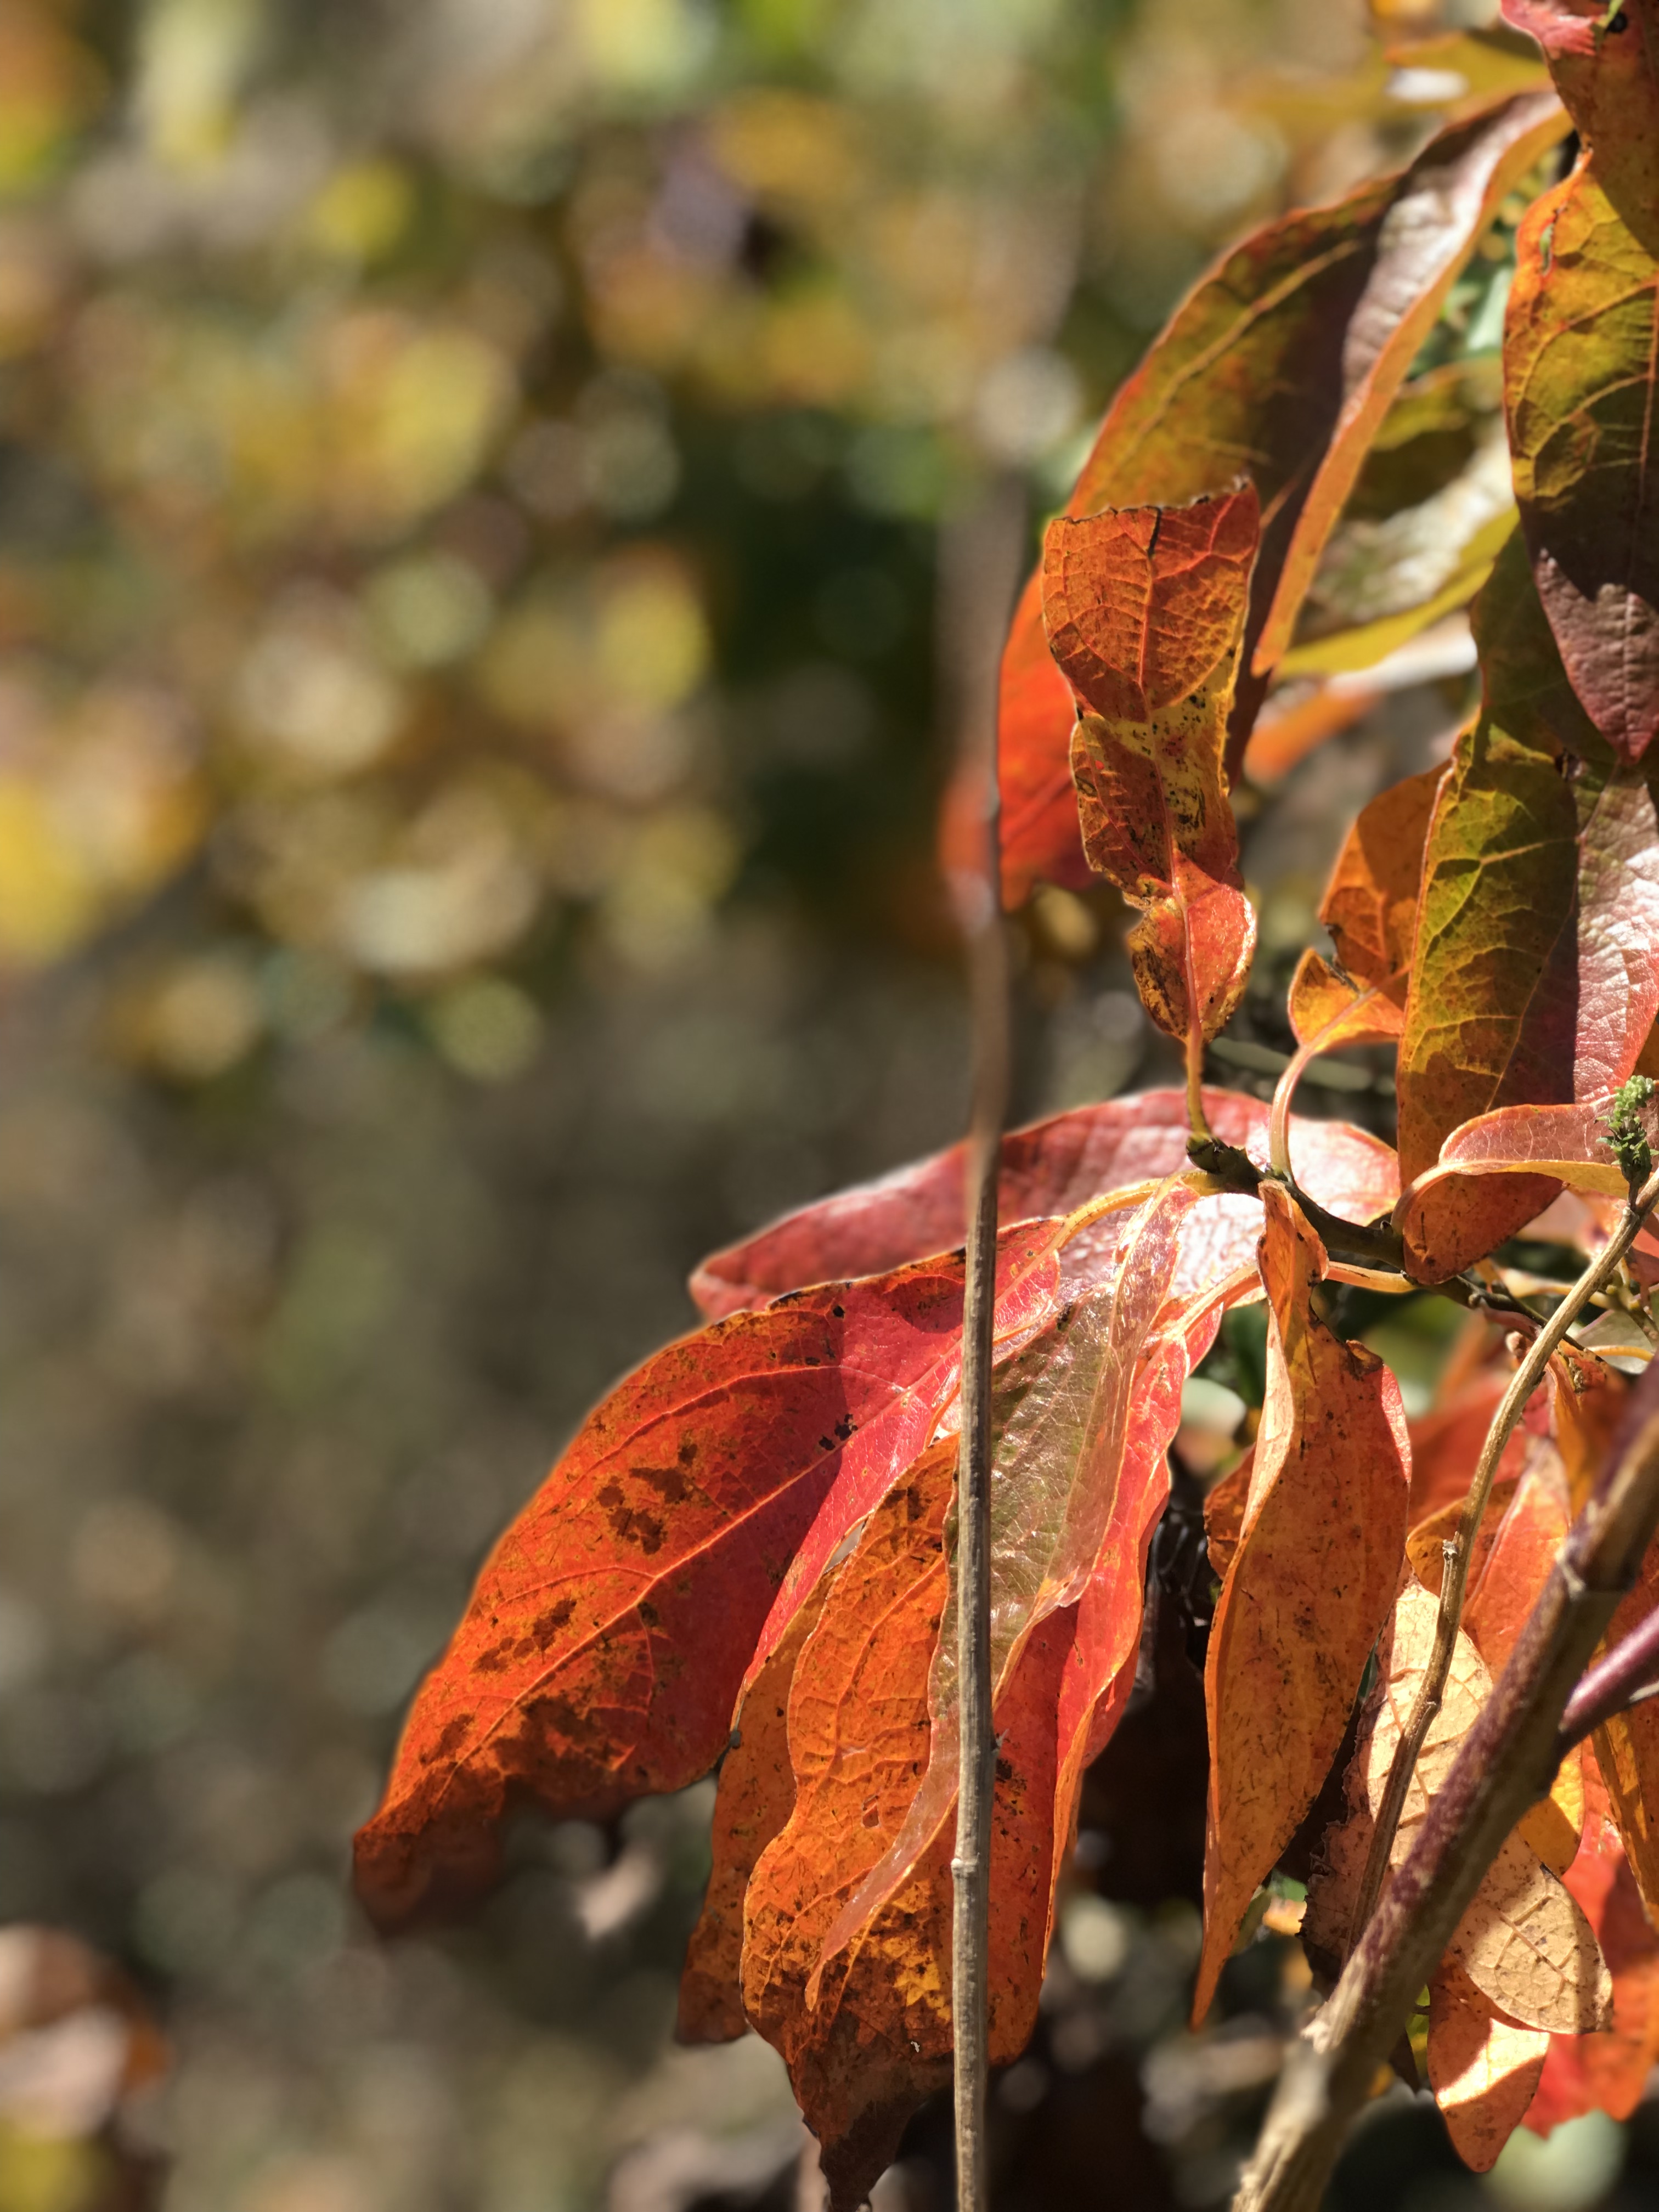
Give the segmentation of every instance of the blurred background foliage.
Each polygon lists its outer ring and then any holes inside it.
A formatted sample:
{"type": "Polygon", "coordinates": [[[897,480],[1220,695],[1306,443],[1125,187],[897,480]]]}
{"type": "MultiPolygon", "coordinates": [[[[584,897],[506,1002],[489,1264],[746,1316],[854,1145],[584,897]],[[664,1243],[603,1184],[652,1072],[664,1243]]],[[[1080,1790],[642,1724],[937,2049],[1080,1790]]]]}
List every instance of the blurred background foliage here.
{"type": "MultiPolygon", "coordinates": [[[[1243,224],[1408,154],[1434,117],[1348,0],[0,0],[0,1919],[68,1928],[121,1964],[0,1942],[0,2207],[53,2212],[163,2200],[172,2212],[649,2212],[815,2201],[781,2072],[762,2045],[672,2050],[673,1976],[702,1885],[709,1785],[599,1830],[526,1828],[501,1893],[469,1929],[384,1949],[353,1918],[343,1874],[415,1679],[441,1644],[489,1540],[614,1374],[691,1319],[680,1284],[698,1254],[778,1210],[953,1136],[965,1060],[955,953],[933,866],[936,538],[994,474],[1024,473],[1036,514],[1061,500],[1103,403],[1186,283],[1243,224]]],[[[1182,2030],[1194,1925],[1194,1709],[1176,1667],[1093,1790],[1040,2046],[998,2092],[1006,2205],[1219,2203],[1299,1994],[1294,1949],[1269,1934],[1237,1964],[1215,2033],[1182,2030]]],[[[1046,893],[1022,921],[1023,1108],[1036,1112],[1162,1078],[1107,903],[1046,893]]],[[[1395,698],[1297,771],[1249,858],[1269,957],[1298,950],[1345,820],[1450,726],[1457,686],[1395,698]]],[[[883,2208],[943,2202],[927,2117],[883,2208]]],[[[1444,2208],[1474,2197],[1433,2144],[1405,2161],[1444,2208]]],[[[1378,9],[1407,31],[1490,15],[1480,7],[1378,9]]]]}

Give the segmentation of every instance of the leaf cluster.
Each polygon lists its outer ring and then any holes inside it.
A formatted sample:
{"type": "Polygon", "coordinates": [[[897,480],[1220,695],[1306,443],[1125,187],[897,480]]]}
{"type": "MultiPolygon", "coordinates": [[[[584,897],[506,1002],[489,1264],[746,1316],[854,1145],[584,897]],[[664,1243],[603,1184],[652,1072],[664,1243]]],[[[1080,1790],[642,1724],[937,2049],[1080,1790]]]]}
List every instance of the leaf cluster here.
{"type": "MultiPolygon", "coordinates": [[[[1258,229],[1196,286],[1119,393],[1016,612],[1001,677],[1004,896],[1105,878],[1136,914],[1128,946],[1143,1005],[1186,1054],[1188,1085],[1067,1112],[1003,1141],[995,1283],[991,1652],[998,1738],[988,1960],[992,2057],[1012,2061],[1030,2036],[1084,1774],[1122,1718],[1140,1660],[1148,1553],[1167,1502],[1184,1385],[1231,1311],[1261,1309],[1266,1350],[1255,1435],[1206,1500],[1218,1590],[1204,1670],[1211,1771],[1196,2014],[1340,1759],[1344,1808],[1316,1852],[1304,1942],[1324,1975],[1349,1956],[1516,1645],[1595,1482],[1629,1384],[1595,1343],[1641,1363],[1659,1335],[1645,1302],[1659,1248],[1641,1236],[1563,1340],[1516,1425],[1491,1426],[1514,1360],[1567,1290],[1512,1264],[1517,1233],[1594,1254],[1649,1167],[1659,1000],[1659,840],[1650,742],[1659,726],[1659,576],[1650,443],[1659,294],[1659,0],[1607,13],[1562,0],[1510,0],[1508,16],[1544,49],[1490,88],[1479,40],[1442,54],[1474,88],[1403,169],[1258,229]],[[1240,1003],[1255,947],[1232,795],[1341,723],[1341,691],[1468,609],[1480,696],[1443,762],[1373,798],[1348,834],[1288,999],[1297,1048],[1270,1106],[1204,1084],[1205,1050],[1240,1003]],[[1411,1423],[1389,1367],[1340,1328],[1341,1285],[1375,1295],[1438,1287],[1474,1313],[1436,1407],[1411,1423]],[[1397,1047],[1398,1145],[1291,1110],[1312,1057],[1356,1044],[1397,1047]],[[1514,253],[1498,377],[1467,370],[1472,271],[1514,253]],[[1432,487],[1386,457],[1451,426],[1458,472],[1432,487]],[[1393,1784],[1425,1698],[1427,1731],[1393,1784]]],[[[713,1875],[682,1987],[681,2032],[695,2040],[757,2028],[783,2052],[838,2206],[859,2203],[951,2058],[950,1832],[958,1778],[951,1503],[960,1414],[964,1209],[960,1148],[805,1209],[703,1262],[691,1285],[706,1326],[649,1359],[598,1408],[488,1561],[453,1643],[416,1698],[381,1808],[357,1839],[359,1892],[388,1926],[477,1890],[515,1801],[592,1818],[720,1767],[713,1875]]],[[[1606,1718],[1501,1848],[1432,1974],[1423,2057],[1458,2149],[1484,2168],[1518,2122],[1632,2106],[1659,2047],[1659,1717],[1642,1705],[1606,1718]]],[[[1621,1637],[1659,1607],[1659,1561],[1650,1560],[1613,1628],[1621,1637]]]]}

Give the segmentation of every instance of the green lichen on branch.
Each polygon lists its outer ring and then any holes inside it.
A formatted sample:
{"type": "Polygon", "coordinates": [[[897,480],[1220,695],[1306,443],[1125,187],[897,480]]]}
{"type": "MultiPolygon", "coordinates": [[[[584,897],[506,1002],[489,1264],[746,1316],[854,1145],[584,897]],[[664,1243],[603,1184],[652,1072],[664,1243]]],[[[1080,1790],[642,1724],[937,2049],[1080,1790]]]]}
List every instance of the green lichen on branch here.
{"type": "Polygon", "coordinates": [[[1643,1113],[1659,1086],[1651,1077],[1633,1074],[1617,1092],[1608,1116],[1608,1143],[1632,1191],[1652,1172],[1653,1160],[1650,1139],[1643,1113]]]}

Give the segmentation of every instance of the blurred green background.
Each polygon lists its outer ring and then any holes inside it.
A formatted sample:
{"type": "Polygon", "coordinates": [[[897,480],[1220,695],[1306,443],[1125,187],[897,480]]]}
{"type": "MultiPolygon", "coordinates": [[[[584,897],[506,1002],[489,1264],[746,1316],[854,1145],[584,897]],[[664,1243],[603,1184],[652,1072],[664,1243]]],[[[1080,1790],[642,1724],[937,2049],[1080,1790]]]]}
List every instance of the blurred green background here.
{"type": "MultiPolygon", "coordinates": [[[[405,1699],[459,1613],[483,1548],[609,1381],[692,1317],[682,1280],[696,1256],[782,1208],[952,1138],[965,1095],[961,984],[931,848],[940,775],[933,589],[939,529],[1012,470],[1039,514],[1060,501],[1103,403],[1185,284],[1241,226],[1408,152],[1425,120],[1386,102],[1358,0],[0,0],[0,1922],[56,1923],[119,1961],[171,2045],[164,2086],[83,2035],[56,2106],[0,2039],[0,2208],[44,2212],[162,2201],[171,2212],[644,2212],[816,2202],[781,2068],[757,2043],[694,2054],[669,2045],[675,1972],[702,1885],[710,1784],[599,1830],[524,1828],[503,1889],[469,1929],[387,1948],[362,1929],[344,1884],[349,1832],[373,1806],[405,1699]]],[[[1222,2200],[1297,1993],[1289,1947],[1267,1942],[1240,1964],[1216,2035],[1181,2031],[1194,1933],[1193,1711],[1176,1685],[1097,1784],[1039,2050],[998,2092],[1005,2204],[1207,2205],[1222,2200]],[[1161,1815],[1127,1861],[1115,1821],[1161,1815]]],[[[1167,1077],[1132,994],[1114,905],[1044,894],[1019,926],[1024,1114],[1167,1077]]],[[[1304,940],[1334,843],[1358,803],[1443,735],[1455,701],[1433,690],[1388,707],[1297,773],[1267,842],[1249,848],[1271,981],[1304,940]]],[[[883,2212],[942,2203],[936,2122],[923,2118],[883,2212]]],[[[1401,2167],[1439,2208],[1480,2200],[1429,2139],[1401,2167]]],[[[15,1950],[0,1933],[0,2036],[17,2026],[15,1950]]]]}

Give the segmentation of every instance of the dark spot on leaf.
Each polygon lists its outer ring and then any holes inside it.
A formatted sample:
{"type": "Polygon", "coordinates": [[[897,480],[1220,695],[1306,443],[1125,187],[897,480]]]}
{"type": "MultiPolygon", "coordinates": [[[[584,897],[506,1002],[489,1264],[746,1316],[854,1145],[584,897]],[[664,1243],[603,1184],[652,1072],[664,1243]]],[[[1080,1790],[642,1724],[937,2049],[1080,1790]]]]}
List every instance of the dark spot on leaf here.
{"type": "Polygon", "coordinates": [[[455,1716],[447,1723],[432,1747],[422,1754],[422,1764],[429,1765],[452,1758],[465,1741],[473,1724],[473,1715],[469,1713],[455,1716]]]}

